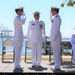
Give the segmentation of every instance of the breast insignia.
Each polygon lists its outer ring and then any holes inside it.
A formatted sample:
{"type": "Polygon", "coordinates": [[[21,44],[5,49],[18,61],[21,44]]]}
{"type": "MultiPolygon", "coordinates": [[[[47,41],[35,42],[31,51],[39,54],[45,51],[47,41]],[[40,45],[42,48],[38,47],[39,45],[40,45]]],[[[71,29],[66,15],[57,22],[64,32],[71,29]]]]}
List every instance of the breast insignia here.
{"type": "Polygon", "coordinates": [[[39,29],[42,29],[43,27],[41,23],[39,26],[39,29]]]}

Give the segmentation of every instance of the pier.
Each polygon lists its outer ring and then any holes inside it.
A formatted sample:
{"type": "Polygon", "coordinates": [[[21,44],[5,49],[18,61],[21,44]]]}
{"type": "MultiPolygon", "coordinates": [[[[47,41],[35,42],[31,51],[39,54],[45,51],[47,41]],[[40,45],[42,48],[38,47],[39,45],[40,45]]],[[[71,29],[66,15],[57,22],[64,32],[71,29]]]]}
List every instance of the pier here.
{"type": "MultiPolygon", "coordinates": [[[[43,56],[42,54],[42,59],[41,66],[44,68],[41,68],[37,70],[38,69],[32,70],[30,70],[31,66],[32,66],[32,62],[31,57],[29,57],[27,58],[27,62],[24,62],[24,56],[22,56],[21,60],[21,64],[24,68],[23,67],[23,71],[17,70],[18,71],[14,71],[14,63],[2,63],[0,59],[0,68],[1,66],[0,71],[2,73],[16,73],[14,72],[21,73],[75,73],[75,65],[73,64],[72,63],[70,60],[71,57],[70,56],[66,56],[65,59],[63,56],[63,62],[61,64],[61,71],[55,72],[50,68],[54,67],[54,62],[52,57],[52,61],[50,64],[49,59],[49,57],[47,56],[43,56]]],[[[0,57],[1,59],[1,55],[0,57]]],[[[10,60],[12,60],[11,58],[10,60]]]]}

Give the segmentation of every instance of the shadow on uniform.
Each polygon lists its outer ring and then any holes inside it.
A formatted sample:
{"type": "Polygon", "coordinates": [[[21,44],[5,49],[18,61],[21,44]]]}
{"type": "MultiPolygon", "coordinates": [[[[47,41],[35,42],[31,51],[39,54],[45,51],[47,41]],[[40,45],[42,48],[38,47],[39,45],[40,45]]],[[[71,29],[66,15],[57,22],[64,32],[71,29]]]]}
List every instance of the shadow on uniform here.
{"type": "Polygon", "coordinates": [[[47,68],[40,66],[42,67],[38,67],[32,68],[33,67],[29,68],[27,68],[31,70],[40,71],[47,70],[47,68]]]}
{"type": "Polygon", "coordinates": [[[15,73],[23,73],[23,70],[21,69],[17,69],[19,68],[15,69],[12,71],[15,73]]]}

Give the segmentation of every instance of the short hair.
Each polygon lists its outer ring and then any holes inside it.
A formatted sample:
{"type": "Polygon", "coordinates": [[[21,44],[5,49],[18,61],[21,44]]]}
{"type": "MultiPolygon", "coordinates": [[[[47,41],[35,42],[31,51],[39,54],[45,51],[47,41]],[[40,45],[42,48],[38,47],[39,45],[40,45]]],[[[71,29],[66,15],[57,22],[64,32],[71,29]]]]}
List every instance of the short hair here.
{"type": "Polygon", "coordinates": [[[59,9],[55,9],[56,12],[59,13],[59,9]]]}
{"type": "Polygon", "coordinates": [[[40,16],[40,12],[36,11],[35,13],[34,11],[34,16],[40,16]]]}

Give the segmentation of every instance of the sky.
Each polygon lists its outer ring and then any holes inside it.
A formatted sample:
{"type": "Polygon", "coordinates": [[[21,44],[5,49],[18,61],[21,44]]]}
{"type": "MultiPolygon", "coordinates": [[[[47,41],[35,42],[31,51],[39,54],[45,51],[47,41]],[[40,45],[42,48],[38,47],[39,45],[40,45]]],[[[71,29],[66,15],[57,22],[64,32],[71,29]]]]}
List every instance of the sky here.
{"type": "Polygon", "coordinates": [[[25,24],[23,25],[23,29],[24,35],[27,35],[27,31],[29,23],[31,20],[34,20],[33,15],[33,14],[35,11],[39,11],[41,13],[40,16],[40,20],[44,21],[45,22],[46,32],[46,36],[50,36],[51,25],[50,16],[50,10],[51,6],[58,7],[60,8],[60,10],[59,14],[61,18],[62,22],[61,25],[61,29],[62,37],[65,38],[70,38],[73,33],[74,35],[75,31],[74,29],[75,25],[75,6],[73,7],[67,7],[66,4],[64,8],[60,7],[60,4],[66,0],[0,0],[0,25],[2,24],[10,29],[14,31],[14,28],[13,21],[16,15],[15,10],[15,8],[20,7],[24,7],[24,11],[26,14],[26,18],[27,16],[25,24]]]}

